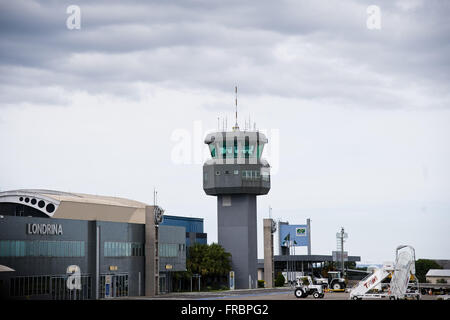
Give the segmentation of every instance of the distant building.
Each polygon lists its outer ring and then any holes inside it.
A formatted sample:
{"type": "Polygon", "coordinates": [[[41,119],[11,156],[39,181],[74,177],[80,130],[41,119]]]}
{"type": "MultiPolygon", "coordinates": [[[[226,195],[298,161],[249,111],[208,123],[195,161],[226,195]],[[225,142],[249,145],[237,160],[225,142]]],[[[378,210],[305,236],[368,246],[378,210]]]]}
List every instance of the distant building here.
{"type": "Polygon", "coordinates": [[[443,279],[449,283],[450,283],[450,269],[431,269],[427,272],[426,276],[426,280],[431,283],[434,284],[438,283],[439,280],[443,279]]]}
{"type": "Polygon", "coordinates": [[[184,227],[186,235],[185,243],[187,247],[189,247],[196,243],[207,244],[207,235],[204,231],[204,218],[188,217],[174,216],[168,215],[164,215],[164,219],[160,226],[175,226],[184,227]]]}

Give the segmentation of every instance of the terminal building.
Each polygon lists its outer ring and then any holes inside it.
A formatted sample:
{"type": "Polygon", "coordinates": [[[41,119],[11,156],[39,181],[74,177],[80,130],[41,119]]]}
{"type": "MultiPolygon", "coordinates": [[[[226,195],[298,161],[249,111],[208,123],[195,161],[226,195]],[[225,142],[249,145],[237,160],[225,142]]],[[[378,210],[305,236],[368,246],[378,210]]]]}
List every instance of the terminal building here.
{"type": "MultiPolygon", "coordinates": [[[[283,274],[287,281],[295,280],[297,274],[320,274],[322,270],[336,264],[334,255],[319,255],[311,253],[311,226],[310,219],[307,219],[306,224],[301,224],[291,225],[287,222],[283,222],[279,221],[277,229],[278,237],[277,245],[279,254],[273,256],[273,275],[275,276],[279,273],[283,274]],[[296,254],[295,249],[301,247],[307,247],[307,254],[296,254]]],[[[264,259],[258,259],[258,280],[264,280],[265,268],[264,259]]],[[[361,260],[361,256],[352,256],[346,255],[345,262],[356,262],[361,260]]],[[[357,270],[345,270],[347,271],[358,272],[357,270]]]]}
{"type": "Polygon", "coordinates": [[[48,190],[14,190],[0,193],[0,295],[7,298],[26,299],[96,299],[126,296],[151,296],[170,291],[171,272],[186,271],[186,256],[187,246],[192,243],[206,241],[202,219],[171,216],[162,224],[163,210],[159,207],[128,199],[48,190]],[[197,227],[186,228],[191,223],[197,227]]]}

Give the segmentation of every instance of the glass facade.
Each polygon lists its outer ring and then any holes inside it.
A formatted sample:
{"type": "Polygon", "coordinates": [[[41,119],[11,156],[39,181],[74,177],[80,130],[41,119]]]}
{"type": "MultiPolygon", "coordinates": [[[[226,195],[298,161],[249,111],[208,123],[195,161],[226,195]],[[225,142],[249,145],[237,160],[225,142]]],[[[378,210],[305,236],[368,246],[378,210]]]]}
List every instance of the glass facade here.
{"type": "MultiPolygon", "coordinates": [[[[124,297],[129,295],[129,278],[128,274],[110,274],[111,278],[110,297],[124,297]]],[[[106,274],[102,274],[100,277],[99,294],[101,298],[105,298],[105,288],[106,274]]]]}
{"type": "Polygon", "coordinates": [[[135,242],[104,242],[104,257],[121,257],[140,256],[144,256],[144,244],[135,242]]]}
{"type": "Polygon", "coordinates": [[[178,244],[160,243],[159,246],[159,256],[162,257],[177,257],[177,256],[185,254],[185,244],[178,244]]]}
{"type": "Polygon", "coordinates": [[[264,145],[256,142],[252,142],[250,143],[247,139],[244,144],[240,141],[235,140],[234,142],[230,141],[226,141],[213,143],[209,144],[210,153],[212,158],[219,158],[223,159],[228,158],[238,158],[239,154],[240,154],[242,158],[260,158],[263,151],[264,145]]]}
{"type": "Polygon", "coordinates": [[[58,241],[36,240],[0,240],[0,257],[85,257],[85,241],[58,241]]]}
{"type": "Polygon", "coordinates": [[[190,232],[203,233],[203,219],[201,218],[182,217],[176,216],[164,215],[164,217],[163,221],[161,225],[174,226],[178,226],[185,227],[186,231],[186,232],[190,232]]]}

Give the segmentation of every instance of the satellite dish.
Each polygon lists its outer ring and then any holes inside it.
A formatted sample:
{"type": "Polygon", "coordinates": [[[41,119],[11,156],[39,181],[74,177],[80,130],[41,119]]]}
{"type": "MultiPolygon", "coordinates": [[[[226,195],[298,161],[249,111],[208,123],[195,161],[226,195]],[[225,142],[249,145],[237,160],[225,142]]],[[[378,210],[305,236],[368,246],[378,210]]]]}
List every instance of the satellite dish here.
{"type": "Polygon", "coordinates": [[[164,210],[158,206],[155,206],[154,208],[154,212],[155,224],[158,225],[161,223],[162,223],[163,219],[164,210]]]}

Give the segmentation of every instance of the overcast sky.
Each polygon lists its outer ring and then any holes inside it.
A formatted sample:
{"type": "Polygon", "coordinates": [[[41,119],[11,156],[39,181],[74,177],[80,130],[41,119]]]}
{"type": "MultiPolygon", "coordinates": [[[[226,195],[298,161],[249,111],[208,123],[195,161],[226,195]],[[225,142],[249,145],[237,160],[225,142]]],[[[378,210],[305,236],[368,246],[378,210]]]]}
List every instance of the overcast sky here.
{"type": "MultiPolygon", "coordinates": [[[[393,261],[397,244],[409,244],[415,247],[418,258],[450,258],[450,2],[437,0],[385,1],[233,1],[190,0],[170,1],[120,1],[108,0],[64,1],[0,0],[0,189],[39,188],[117,196],[153,203],[153,188],[157,187],[159,203],[168,214],[204,217],[209,242],[217,241],[216,198],[205,195],[202,189],[202,164],[205,158],[204,135],[226,119],[229,129],[233,121],[235,84],[239,87],[239,122],[242,128],[249,117],[270,139],[264,155],[272,165],[272,188],[268,195],[258,197],[258,256],[262,258],[262,219],[268,216],[269,205],[273,208],[272,217],[298,225],[312,218],[312,254],[330,254],[336,247],[335,235],[343,225],[349,236],[346,246],[350,255],[360,255],[364,262],[393,261]],[[67,28],[74,21],[66,9],[75,3],[81,9],[80,29],[67,28]],[[366,9],[375,4],[380,10],[379,29],[373,28],[373,12],[366,9]]],[[[306,248],[298,248],[296,253],[306,253],[306,248]]]]}

